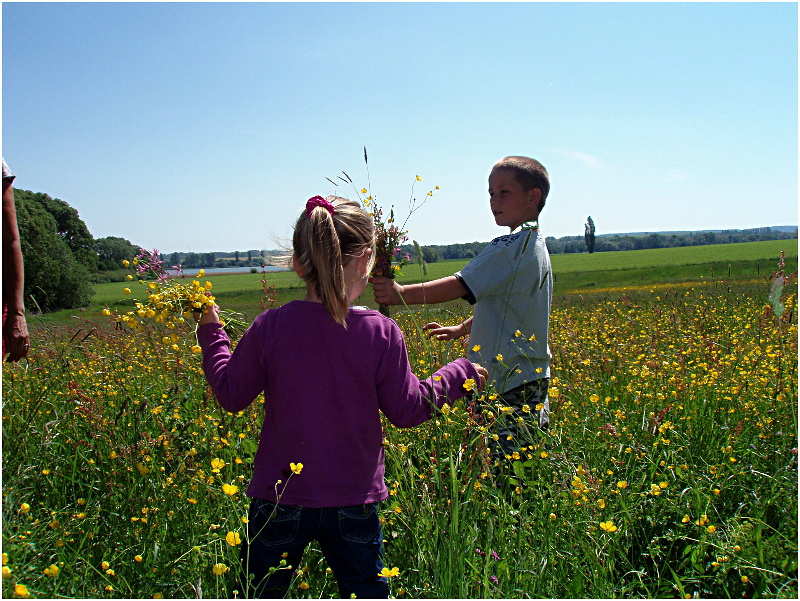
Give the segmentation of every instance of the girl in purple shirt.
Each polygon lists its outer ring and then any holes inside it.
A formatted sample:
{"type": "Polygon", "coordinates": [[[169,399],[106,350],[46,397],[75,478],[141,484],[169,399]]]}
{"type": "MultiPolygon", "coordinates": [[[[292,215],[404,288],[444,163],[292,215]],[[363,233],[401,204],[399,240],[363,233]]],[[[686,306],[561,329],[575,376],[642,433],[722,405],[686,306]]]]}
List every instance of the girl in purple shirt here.
{"type": "Polygon", "coordinates": [[[244,409],[262,391],[265,396],[265,417],[251,481],[247,490],[251,500],[247,538],[240,551],[245,575],[251,576],[245,590],[257,597],[282,597],[288,590],[292,569],[276,569],[285,553],[287,565],[298,566],[307,543],[316,538],[333,571],[342,597],[387,598],[387,579],[378,575],[382,570],[382,536],[376,505],[389,496],[384,481],[384,455],[380,411],[397,427],[413,427],[432,417],[432,407],[451,403],[465,394],[464,381],[471,378],[482,386],[487,370],[462,358],[446,365],[426,380],[419,380],[411,371],[402,333],[394,321],[373,310],[349,306],[364,290],[374,261],[375,243],[373,218],[356,203],[339,197],[311,197],[296,224],[293,239],[293,268],[307,284],[306,298],[260,314],[240,340],[234,353],[213,305],[201,316],[198,331],[206,377],[223,409],[234,412],[244,409]]]}

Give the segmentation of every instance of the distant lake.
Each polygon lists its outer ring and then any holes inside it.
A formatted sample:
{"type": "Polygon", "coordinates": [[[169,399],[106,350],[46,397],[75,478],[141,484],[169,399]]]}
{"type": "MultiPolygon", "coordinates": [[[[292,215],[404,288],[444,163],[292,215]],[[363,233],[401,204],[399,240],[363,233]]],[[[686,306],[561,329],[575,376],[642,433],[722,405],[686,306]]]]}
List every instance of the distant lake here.
{"type": "MultiPolygon", "coordinates": [[[[213,268],[202,268],[207,275],[215,274],[236,273],[250,273],[251,267],[215,267],[213,268]]],[[[263,267],[255,267],[259,273],[263,271],[268,272],[288,271],[288,269],[275,266],[267,266],[263,267]]],[[[186,276],[193,276],[197,274],[201,268],[185,268],[182,273],[186,276]]],[[[167,269],[167,273],[172,276],[177,275],[181,272],[173,269],[167,269]]]]}

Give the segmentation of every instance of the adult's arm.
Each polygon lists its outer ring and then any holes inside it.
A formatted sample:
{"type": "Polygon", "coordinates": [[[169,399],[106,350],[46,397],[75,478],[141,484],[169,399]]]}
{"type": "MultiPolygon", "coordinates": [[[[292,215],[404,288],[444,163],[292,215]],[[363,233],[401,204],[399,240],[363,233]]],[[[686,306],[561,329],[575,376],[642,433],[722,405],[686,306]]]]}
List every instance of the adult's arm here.
{"type": "Polygon", "coordinates": [[[3,271],[2,280],[3,292],[2,290],[3,303],[7,312],[3,325],[3,340],[7,346],[8,360],[17,361],[27,355],[29,344],[29,336],[25,317],[24,298],[24,265],[17,222],[13,188],[10,179],[3,178],[2,223],[3,271]]]}

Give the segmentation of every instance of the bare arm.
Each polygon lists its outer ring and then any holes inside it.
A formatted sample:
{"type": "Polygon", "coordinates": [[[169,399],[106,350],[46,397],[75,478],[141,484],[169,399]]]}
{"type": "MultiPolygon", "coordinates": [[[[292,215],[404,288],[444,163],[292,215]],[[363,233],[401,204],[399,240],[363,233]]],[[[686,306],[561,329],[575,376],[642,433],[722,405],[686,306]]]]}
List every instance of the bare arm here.
{"type": "Polygon", "coordinates": [[[391,279],[380,277],[374,277],[369,279],[373,286],[375,299],[378,303],[387,305],[404,304],[412,305],[417,304],[434,304],[457,299],[466,295],[467,291],[463,284],[454,276],[449,276],[435,280],[414,284],[402,285],[391,279]]]}
{"type": "Polygon", "coordinates": [[[422,327],[426,330],[428,336],[439,340],[451,340],[467,336],[471,331],[473,316],[459,324],[454,326],[442,326],[436,322],[429,323],[422,327]]]}
{"type": "Polygon", "coordinates": [[[3,180],[2,220],[3,273],[2,278],[3,294],[3,303],[6,307],[8,312],[3,329],[3,339],[8,346],[9,360],[17,361],[28,353],[29,337],[25,318],[24,297],[24,264],[22,255],[15,208],[13,189],[11,181],[3,180]]]}

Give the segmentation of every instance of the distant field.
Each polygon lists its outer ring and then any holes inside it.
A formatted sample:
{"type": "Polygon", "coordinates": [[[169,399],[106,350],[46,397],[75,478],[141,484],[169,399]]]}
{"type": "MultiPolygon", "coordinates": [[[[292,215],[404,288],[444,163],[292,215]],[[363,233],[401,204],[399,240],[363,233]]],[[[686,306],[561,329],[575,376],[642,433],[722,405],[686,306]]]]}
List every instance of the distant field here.
{"type": "Polygon", "coordinates": [[[745,261],[766,260],[767,264],[774,265],[781,250],[785,252],[786,257],[797,257],[797,239],[713,245],[596,253],[566,254],[552,255],[554,273],[652,267],[745,261]]]}

